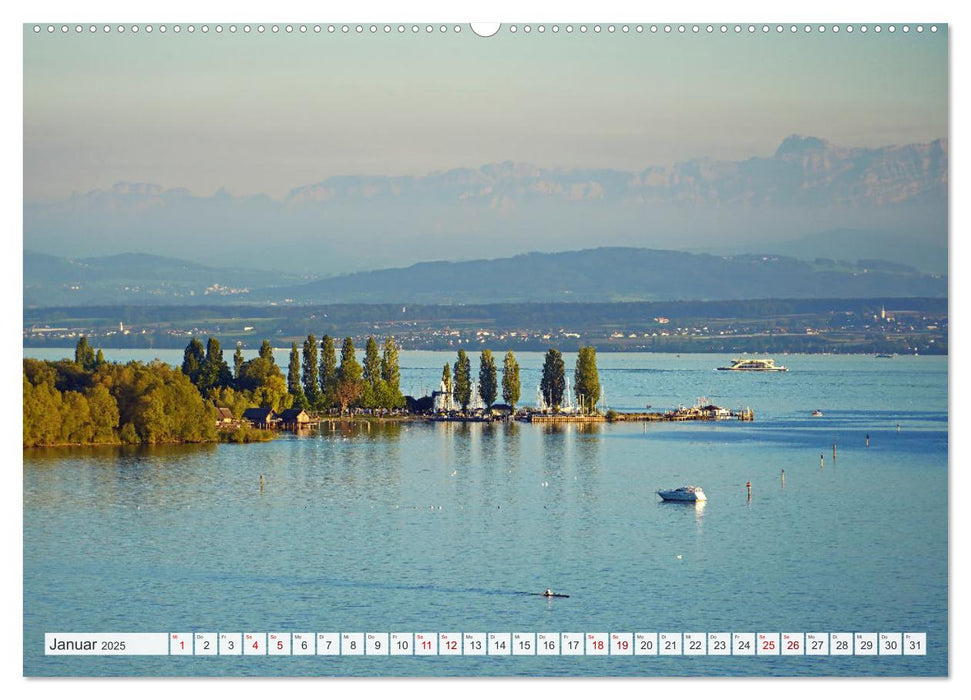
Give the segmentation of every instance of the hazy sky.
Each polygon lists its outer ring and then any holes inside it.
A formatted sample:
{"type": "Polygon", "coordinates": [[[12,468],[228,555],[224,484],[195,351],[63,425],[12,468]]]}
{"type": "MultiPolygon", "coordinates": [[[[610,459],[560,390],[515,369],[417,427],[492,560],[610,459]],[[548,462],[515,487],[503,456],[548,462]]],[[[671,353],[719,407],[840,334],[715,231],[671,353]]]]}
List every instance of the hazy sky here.
{"type": "Polygon", "coordinates": [[[947,135],[947,32],[803,34],[651,34],[507,33],[483,40],[469,31],[426,34],[321,34],[165,33],[34,34],[29,26],[24,28],[24,188],[27,199],[55,199],[124,181],[153,183],[209,195],[222,186],[235,195],[266,193],[279,199],[292,188],[342,174],[415,174],[506,160],[526,161],[545,167],[599,167],[631,170],[704,156],[734,159],[768,155],[792,132],[819,136],[846,146],[875,146],[927,141],[947,135]]]}

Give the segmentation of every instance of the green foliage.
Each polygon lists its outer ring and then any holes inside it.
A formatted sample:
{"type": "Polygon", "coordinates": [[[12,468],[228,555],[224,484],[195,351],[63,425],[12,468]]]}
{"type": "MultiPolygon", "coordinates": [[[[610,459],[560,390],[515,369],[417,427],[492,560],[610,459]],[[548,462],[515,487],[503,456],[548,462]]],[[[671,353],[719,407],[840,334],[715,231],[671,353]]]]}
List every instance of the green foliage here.
{"type": "Polygon", "coordinates": [[[259,357],[263,359],[268,360],[270,363],[275,364],[272,345],[270,343],[266,338],[262,342],[259,352],[259,357]]]}
{"type": "Polygon", "coordinates": [[[94,368],[96,361],[95,353],[89,344],[85,336],[81,336],[77,342],[75,352],[75,363],[86,370],[90,370],[94,368]]]}
{"type": "Polygon", "coordinates": [[[351,337],[346,337],[343,342],[340,365],[337,372],[336,398],[342,413],[358,398],[361,392],[363,371],[356,358],[354,346],[351,337]]]}
{"type": "Polygon", "coordinates": [[[593,412],[600,398],[601,388],[596,361],[596,350],[591,346],[580,347],[577,359],[575,373],[574,392],[577,398],[578,404],[583,412],[588,413],[593,412]]]}
{"type": "Polygon", "coordinates": [[[52,363],[40,360],[29,358],[23,358],[23,370],[26,380],[35,386],[44,383],[46,383],[53,387],[57,382],[57,372],[52,363]]]}
{"type": "Polygon", "coordinates": [[[253,406],[271,408],[277,412],[293,406],[293,396],[289,393],[287,383],[278,366],[270,358],[260,356],[244,363],[240,371],[240,377],[237,381],[237,388],[250,394],[250,402],[253,406]]]}
{"type": "Polygon", "coordinates": [[[615,409],[610,409],[605,412],[605,417],[608,422],[614,422],[620,415],[615,409]]]}
{"type": "Polygon", "coordinates": [[[471,400],[471,364],[466,352],[463,350],[459,350],[457,360],[454,365],[453,376],[453,386],[454,398],[461,405],[463,412],[467,407],[471,400]]]}
{"type": "Polygon", "coordinates": [[[232,374],[224,359],[220,344],[216,338],[210,337],[207,342],[206,352],[193,383],[204,393],[208,388],[227,386],[232,382],[232,374]]]}
{"type": "Polygon", "coordinates": [[[287,378],[288,391],[292,394],[303,393],[301,387],[301,373],[300,354],[296,342],[293,342],[291,348],[287,378]]]}
{"type": "Polygon", "coordinates": [[[561,353],[554,348],[550,348],[545,357],[540,386],[541,393],[547,405],[555,409],[562,405],[565,388],[565,365],[561,353]]]}
{"type": "Polygon", "coordinates": [[[99,367],[105,364],[106,362],[102,349],[98,348],[95,360],[94,367],[95,368],[99,367]]]}
{"type": "Polygon", "coordinates": [[[334,340],[328,335],[324,335],[321,341],[321,351],[319,379],[323,406],[330,407],[336,403],[337,373],[338,368],[334,340]]]}
{"type": "Polygon", "coordinates": [[[119,433],[119,438],[122,443],[131,445],[140,443],[139,437],[134,427],[133,423],[129,422],[124,424],[119,433]]]}
{"type": "Polygon", "coordinates": [[[46,369],[31,361],[26,363],[23,375],[24,401],[23,446],[64,444],[194,442],[213,440],[215,436],[215,418],[212,410],[186,375],[161,362],[144,363],[132,362],[125,365],[106,363],[87,374],[85,383],[72,376],[72,383],[87,386],[84,390],[60,389],[55,385],[65,366],[79,368],[73,363],[47,363],[46,369]]]}
{"type": "Polygon", "coordinates": [[[370,336],[366,342],[364,363],[363,368],[363,377],[364,381],[373,387],[374,383],[380,378],[381,363],[376,341],[374,337],[370,336]]]}
{"type": "Polygon", "coordinates": [[[182,371],[190,380],[193,384],[197,384],[202,365],[205,359],[205,351],[200,341],[196,338],[192,338],[184,352],[184,359],[182,365],[182,371]]]}
{"type": "Polygon", "coordinates": [[[381,378],[388,386],[393,391],[400,395],[400,379],[399,356],[399,350],[393,338],[389,336],[385,339],[381,361],[381,378]]]}
{"type": "Polygon", "coordinates": [[[318,345],[315,335],[309,334],[303,345],[303,390],[306,398],[310,405],[315,406],[320,403],[322,396],[319,380],[318,351],[318,345]]]}
{"type": "Polygon", "coordinates": [[[234,364],[233,375],[235,379],[238,379],[240,374],[240,370],[244,362],[241,343],[237,343],[236,350],[233,357],[234,364]]]}
{"type": "Polygon", "coordinates": [[[52,365],[56,373],[56,377],[55,388],[62,392],[67,391],[74,391],[83,392],[92,386],[93,381],[91,372],[84,370],[81,366],[70,360],[64,359],[56,361],[52,365]]]}
{"type": "Polygon", "coordinates": [[[451,368],[447,362],[443,369],[442,380],[443,389],[447,395],[453,392],[451,368]]]}
{"type": "Polygon", "coordinates": [[[492,404],[495,403],[498,393],[497,370],[494,358],[490,350],[484,349],[480,355],[479,380],[479,394],[486,408],[491,408],[492,404]]]}
{"type": "Polygon", "coordinates": [[[245,410],[252,407],[257,407],[252,398],[252,392],[235,389],[231,387],[217,388],[207,392],[207,398],[217,406],[228,408],[231,412],[236,420],[240,420],[245,410]]]}
{"type": "Polygon", "coordinates": [[[503,401],[509,405],[512,413],[515,413],[515,407],[520,398],[520,368],[512,351],[508,351],[505,356],[503,364],[502,391],[503,401]]]}

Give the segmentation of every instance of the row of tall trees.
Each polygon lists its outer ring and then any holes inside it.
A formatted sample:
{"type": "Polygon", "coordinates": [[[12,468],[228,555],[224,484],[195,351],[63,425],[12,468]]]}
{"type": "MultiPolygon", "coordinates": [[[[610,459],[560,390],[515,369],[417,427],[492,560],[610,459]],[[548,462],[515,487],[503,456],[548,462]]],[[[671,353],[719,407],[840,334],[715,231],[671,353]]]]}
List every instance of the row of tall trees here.
{"type": "MultiPolygon", "coordinates": [[[[578,406],[583,413],[590,413],[594,411],[601,394],[601,389],[596,360],[596,350],[591,346],[586,346],[579,349],[574,376],[574,392],[578,406]]],[[[561,353],[552,347],[546,354],[542,371],[540,390],[546,404],[556,410],[562,406],[566,387],[565,364],[561,353]]]]}
{"type": "MultiPolygon", "coordinates": [[[[471,361],[465,350],[459,350],[453,368],[446,364],[443,369],[442,382],[445,392],[451,394],[464,411],[472,401],[472,374],[471,361]]],[[[497,367],[491,350],[485,349],[480,353],[478,379],[478,395],[488,409],[496,402],[500,388],[497,367]]],[[[503,401],[514,411],[520,397],[520,368],[512,351],[507,351],[503,363],[501,387],[503,401]]]]}
{"type": "Polygon", "coordinates": [[[291,348],[287,381],[288,389],[293,397],[293,406],[318,410],[339,407],[342,413],[352,406],[373,409],[392,409],[404,407],[405,403],[400,388],[399,350],[392,337],[385,338],[381,352],[373,335],[366,342],[363,367],[358,361],[352,338],[346,337],[342,344],[339,364],[333,339],[325,334],[318,347],[316,337],[311,333],[303,343],[302,355],[294,341],[291,348]]]}

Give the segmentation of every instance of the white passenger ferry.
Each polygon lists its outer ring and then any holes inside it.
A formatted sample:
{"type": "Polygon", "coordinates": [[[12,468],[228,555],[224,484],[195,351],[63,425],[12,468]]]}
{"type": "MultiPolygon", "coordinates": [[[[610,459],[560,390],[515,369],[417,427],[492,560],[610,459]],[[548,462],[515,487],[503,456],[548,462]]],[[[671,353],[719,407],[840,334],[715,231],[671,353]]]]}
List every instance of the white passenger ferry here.
{"type": "Polygon", "coordinates": [[[788,371],[787,367],[775,364],[773,359],[761,359],[754,358],[750,359],[733,359],[731,366],[725,367],[718,367],[717,370],[730,371],[770,371],[783,372],[788,371]]]}

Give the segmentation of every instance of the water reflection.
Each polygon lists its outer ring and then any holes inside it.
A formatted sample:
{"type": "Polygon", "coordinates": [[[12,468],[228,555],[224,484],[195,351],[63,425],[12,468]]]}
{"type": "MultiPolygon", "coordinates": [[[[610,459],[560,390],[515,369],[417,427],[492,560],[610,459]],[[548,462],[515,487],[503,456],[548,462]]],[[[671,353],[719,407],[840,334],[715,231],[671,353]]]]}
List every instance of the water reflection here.
{"type": "Polygon", "coordinates": [[[705,511],[707,506],[707,501],[697,501],[693,502],[685,501],[670,501],[660,500],[656,504],[665,521],[670,522],[677,522],[680,518],[693,517],[698,534],[702,534],[705,511]]]}

